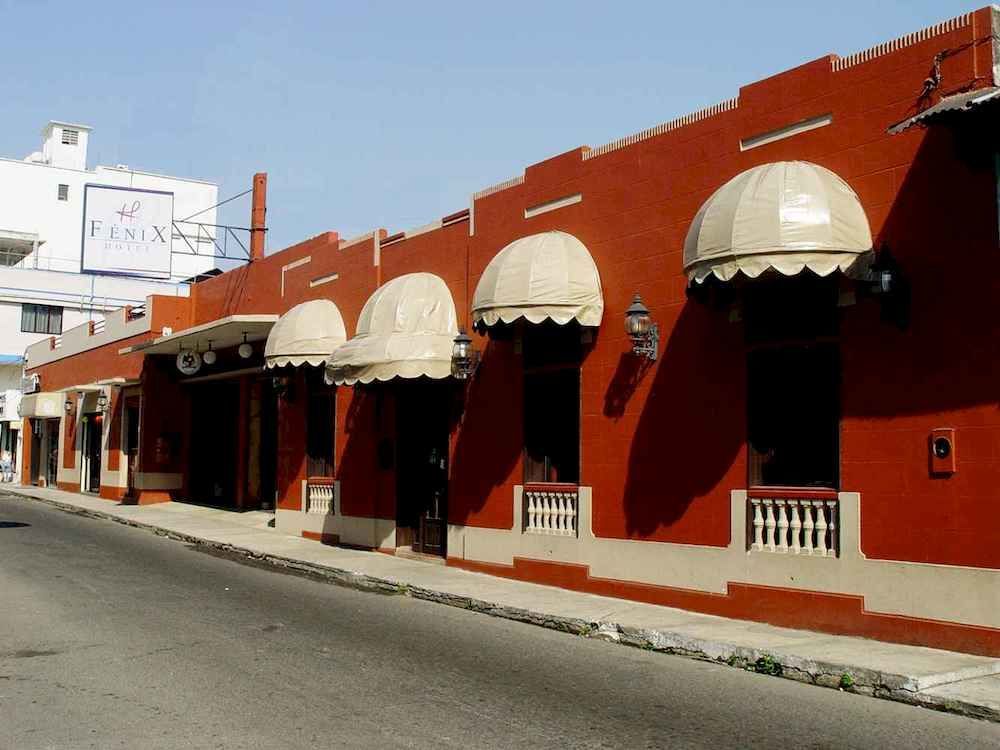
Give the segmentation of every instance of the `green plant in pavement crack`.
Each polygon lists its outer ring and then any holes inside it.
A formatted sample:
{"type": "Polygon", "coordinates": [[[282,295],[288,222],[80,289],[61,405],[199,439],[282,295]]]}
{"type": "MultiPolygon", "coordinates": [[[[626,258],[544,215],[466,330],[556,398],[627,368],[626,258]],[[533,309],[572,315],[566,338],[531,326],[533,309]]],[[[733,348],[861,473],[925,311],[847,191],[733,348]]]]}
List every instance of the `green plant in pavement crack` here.
{"type": "Polygon", "coordinates": [[[753,672],[775,676],[781,676],[783,671],[782,665],[776,661],[773,656],[769,654],[765,654],[757,659],[754,663],[751,668],[753,672]]]}

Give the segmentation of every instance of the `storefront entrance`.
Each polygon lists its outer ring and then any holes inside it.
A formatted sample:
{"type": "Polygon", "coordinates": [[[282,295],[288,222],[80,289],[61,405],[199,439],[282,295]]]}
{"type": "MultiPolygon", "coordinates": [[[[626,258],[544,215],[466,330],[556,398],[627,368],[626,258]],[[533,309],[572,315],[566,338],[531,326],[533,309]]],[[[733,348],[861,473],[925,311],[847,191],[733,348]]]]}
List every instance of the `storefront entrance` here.
{"type": "Polygon", "coordinates": [[[82,457],[81,489],[86,492],[99,493],[101,476],[101,449],[103,430],[103,415],[96,413],[84,414],[82,457]]]}
{"type": "Polygon", "coordinates": [[[191,384],[191,409],[190,469],[187,498],[192,502],[242,510],[273,508],[277,459],[276,428],[276,397],[270,376],[242,376],[191,384]]]}
{"type": "Polygon", "coordinates": [[[449,417],[452,388],[450,381],[430,381],[422,379],[414,382],[399,382],[396,387],[397,481],[397,520],[396,547],[411,547],[413,552],[442,556],[446,556],[449,417]]]}
{"type": "Polygon", "coordinates": [[[56,487],[58,461],[58,449],[59,419],[31,419],[31,441],[30,480],[32,484],[56,487]]]}
{"type": "Polygon", "coordinates": [[[189,500],[194,502],[229,507],[236,506],[237,462],[240,387],[238,380],[232,380],[191,385],[192,416],[191,421],[189,500]]]}

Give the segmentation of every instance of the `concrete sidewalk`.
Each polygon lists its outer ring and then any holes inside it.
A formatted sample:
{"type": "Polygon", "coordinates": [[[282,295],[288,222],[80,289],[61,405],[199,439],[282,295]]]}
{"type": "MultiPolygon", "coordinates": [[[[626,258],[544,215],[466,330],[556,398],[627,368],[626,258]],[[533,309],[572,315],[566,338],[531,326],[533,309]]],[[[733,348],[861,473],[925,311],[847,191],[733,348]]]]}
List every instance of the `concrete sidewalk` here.
{"type": "Polygon", "coordinates": [[[276,532],[268,526],[269,514],[233,512],[179,503],[142,506],[122,505],[92,496],[18,485],[0,485],[0,491],[52,504],[63,509],[144,528],[191,543],[207,545],[278,566],[315,575],[359,589],[405,595],[617,643],[718,662],[809,683],[1000,722],[1000,659],[777,627],[547,587],[381,554],[333,547],[276,532]]]}

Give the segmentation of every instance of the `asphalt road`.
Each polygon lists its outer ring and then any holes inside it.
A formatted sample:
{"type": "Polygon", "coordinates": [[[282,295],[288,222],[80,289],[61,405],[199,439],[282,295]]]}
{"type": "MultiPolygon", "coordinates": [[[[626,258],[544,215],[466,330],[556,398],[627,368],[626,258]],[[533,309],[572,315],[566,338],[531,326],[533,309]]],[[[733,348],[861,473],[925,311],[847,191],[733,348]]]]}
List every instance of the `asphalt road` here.
{"type": "Polygon", "coordinates": [[[367,594],[215,556],[142,530],[68,514],[32,501],[0,496],[0,748],[192,748],[435,747],[721,748],[1000,748],[1000,726],[581,638],[406,598],[367,594]]]}

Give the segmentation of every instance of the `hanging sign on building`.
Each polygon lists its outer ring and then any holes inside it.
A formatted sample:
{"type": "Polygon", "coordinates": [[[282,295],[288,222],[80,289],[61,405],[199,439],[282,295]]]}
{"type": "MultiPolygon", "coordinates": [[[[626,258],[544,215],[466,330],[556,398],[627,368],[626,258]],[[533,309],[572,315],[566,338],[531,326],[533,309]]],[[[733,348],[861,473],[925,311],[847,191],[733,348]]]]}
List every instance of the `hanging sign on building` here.
{"type": "Polygon", "coordinates": [[[102,185],[86,184],[84,192],[84,206],[82,252],[82,272],[139,276],[151,278],[169,278],[171,274],[171,242],[173,222],[173,193],[102,185]]]}

